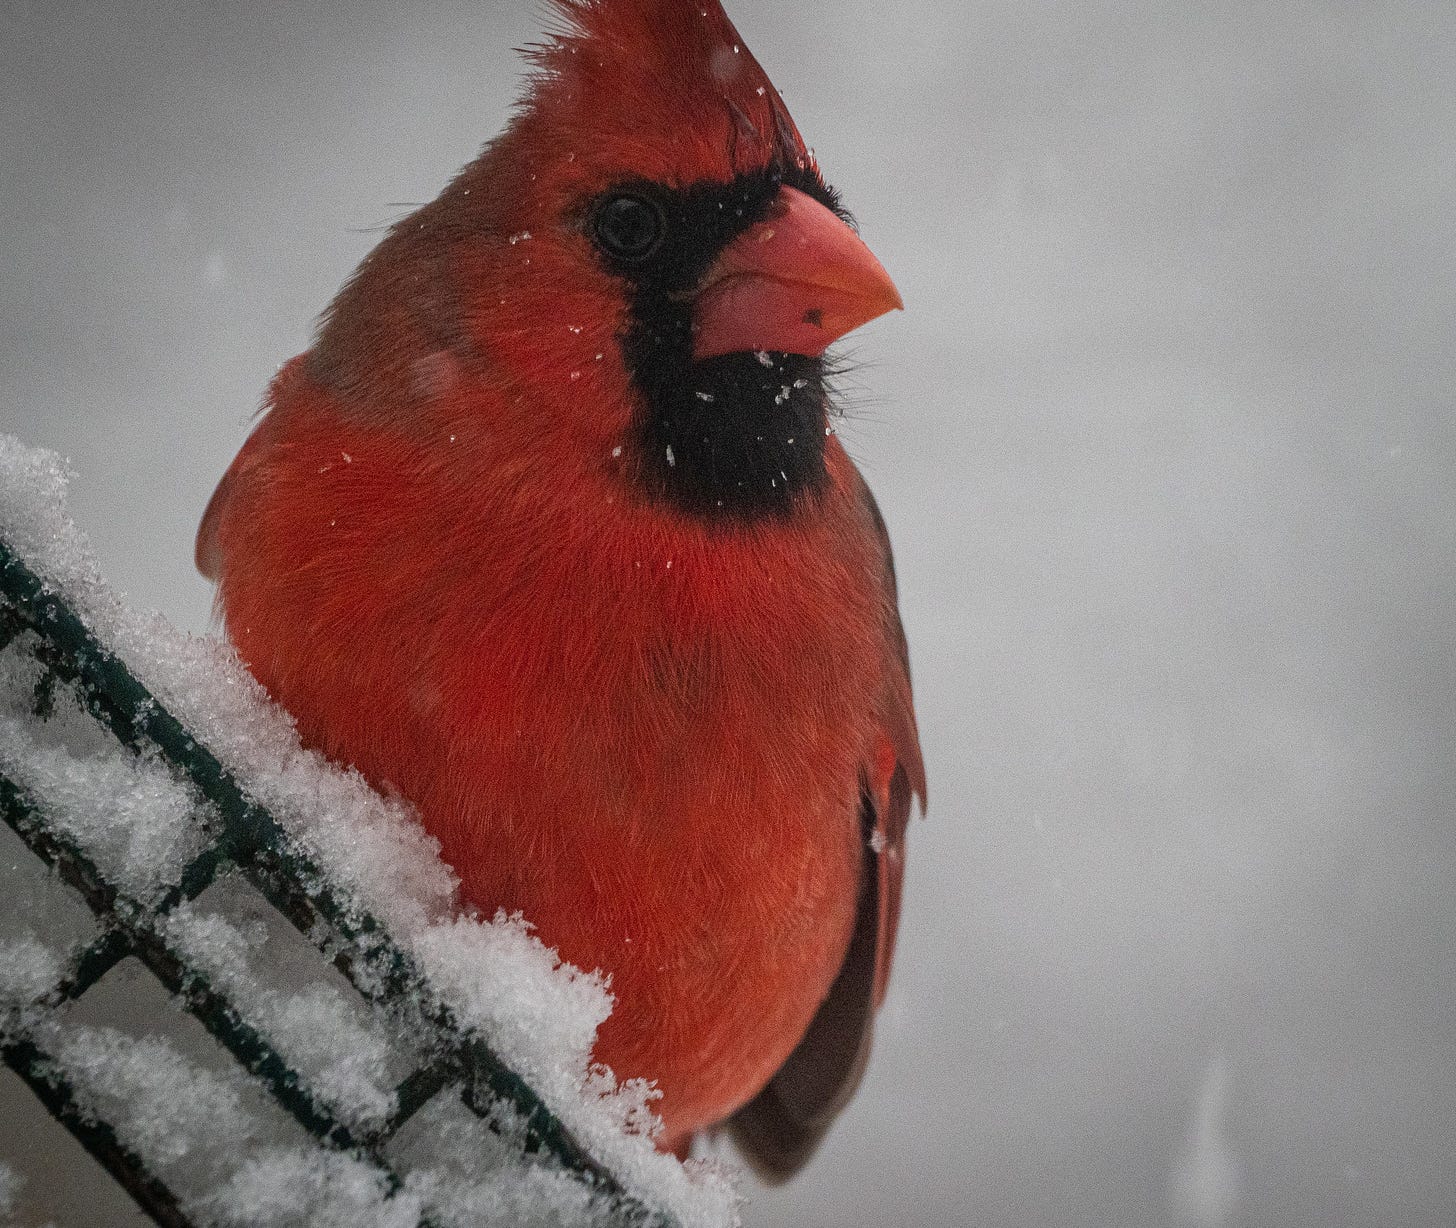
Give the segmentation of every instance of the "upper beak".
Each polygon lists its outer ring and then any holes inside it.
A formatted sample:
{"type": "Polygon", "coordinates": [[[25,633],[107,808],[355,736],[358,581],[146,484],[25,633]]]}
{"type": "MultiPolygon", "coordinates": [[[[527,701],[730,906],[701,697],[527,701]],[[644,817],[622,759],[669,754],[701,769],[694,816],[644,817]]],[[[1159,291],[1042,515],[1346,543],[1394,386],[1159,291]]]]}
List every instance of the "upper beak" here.
{"type": "Polygon", "coordinates": [[[903,301],[887,273],[855,232],[829,209],[797,189],[783,186],[769,215],[730,243],[699,286],[694,311],[694,358],[699,360],[733,352],[769,350],[817,356],[839,337],[891,310],[903,308],[903,301]]]}

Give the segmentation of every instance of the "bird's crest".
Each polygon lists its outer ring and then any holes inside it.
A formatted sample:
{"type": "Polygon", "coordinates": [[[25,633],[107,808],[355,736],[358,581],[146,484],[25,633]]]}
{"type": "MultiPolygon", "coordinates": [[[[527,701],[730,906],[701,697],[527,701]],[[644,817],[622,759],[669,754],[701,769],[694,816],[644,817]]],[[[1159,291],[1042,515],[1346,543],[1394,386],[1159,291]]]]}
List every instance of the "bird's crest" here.
{"type": "Polygon", "coordinates": [[[771,163],[811,169],[812,157],[779,94],[717,0],[553,0],[562,26],[525,52],[537,71],[525,113],[571,133],[599,132],[612,149],[629,139],[640,156],[658,148],[657,166],[639,164],[648,177],[687,182],[702,178],[727,178],[771,163]]]}

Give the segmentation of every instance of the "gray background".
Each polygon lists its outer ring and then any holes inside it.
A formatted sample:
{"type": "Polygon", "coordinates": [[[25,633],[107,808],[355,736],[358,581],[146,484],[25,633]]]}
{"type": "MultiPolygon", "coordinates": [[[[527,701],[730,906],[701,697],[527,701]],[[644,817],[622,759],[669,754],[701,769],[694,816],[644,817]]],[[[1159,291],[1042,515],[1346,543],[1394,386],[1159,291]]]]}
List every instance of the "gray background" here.
{"type": "MultiPolygon", "coordinates": [[[[993,3],[737,0],[733,13],[903,292],[909,310],[862,333],[845,437],[882,500],[896,544],[932,790],[930,821],[914,824],[902,949],[869,1080],[814,1165],[788,1189],[755,1196],[754,1225],[1453,1225],[1456,1215],[1456,834],[1451,820],[1456,502],[1452,324],[1456,319],[1456,5],[1440,3],[993,3]]],[[[541,13],[523,0],[497,3],[8,3],[0,39],[0,426],[70,455],[81,474],[72,503],[114,583],[189,628],[206,626],[210,592],[189,567],[194,524],[276,365],[305,346],[313,317],[403,202],[422,202],[500,126],[519,83],[512,48],[537,36],[541,13]]]]}

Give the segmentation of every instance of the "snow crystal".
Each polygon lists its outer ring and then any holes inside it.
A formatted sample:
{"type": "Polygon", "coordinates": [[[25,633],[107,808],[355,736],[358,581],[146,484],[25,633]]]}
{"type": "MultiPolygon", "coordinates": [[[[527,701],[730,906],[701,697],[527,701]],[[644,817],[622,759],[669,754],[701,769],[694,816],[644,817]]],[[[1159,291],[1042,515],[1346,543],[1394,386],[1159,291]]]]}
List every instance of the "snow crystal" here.
{"type": "Polygon", "coordinates": [[[213,250],[207,257],[202,270],[202,283],[210,287],[217,287],[226,281],[229,275],[229,267],[226,254],[219,250],[213,250]]]}
{"type": "Polygon", "coordinates": [[[179,905],[160,925],[167,942],[193,966],[209,975],[214,987],[224,992],[250,1024],[259,1030],[324,1099],[356,1126],[380,1122],[395,1109],[393,1086],[407,1071],[392,1071],[390,1039],[379,1026],[372,1027],[356,994],[352,1001],[338,986],[323,981],[278,989],[260,970],[276,982],[279,972],[264,950],[268,928],[260,922],[246,927],[206,905],[220,893],[215,886],[196,903],[179,905]]]}
{"type": "Polygon", "coordinates": [[[590,1046],[611,1005],[605,979],[598,973],[584,973],[566,964],[531,936],[529,925],[518,915],[498,914],[488,927],[465,919],[432,927],[415,946],[431,982],[441,989],[464,1023],[482,1035],[503,1061],[521,1074],[549,1107],[566,1121],[592,1154],[605,1162],[632,1190],[665,1203],[687,1224],[733,1223],[728,1203],[731,1184],[725,1172],[712,1164],[685,1165],[645,1144],[660,1126],[650,1107],[659,1093],[643,1079],[619,1083],[607,1068],[590,1063],[590,1046]]]}
{"type": "Polygon", "coordinates": [[[158,760],[133,755],[101,735],[69,689],[57,687],[52,716],[42,721],[30,713],[39,666],[16,644],[0,653],[0,768],[45,815],[52,826],[78,842],[109,879],[140,899],[154,898],[179,879],[183,869],[204,846],[208,826],[207,807],[158,760]]]}
{"type": "MultiPolygon", "coordinates": [[[[448,1005],[526,1078],[554,1114],[631,1192],[693,1227],[736,1223],[736,1198],[727,1171],[709,1163],[680,1164],[651,1145],[653,1089],[637,1079],[624,1084],[589,1058],[596,1029],[611,1008],[602,977],[563,965],[520,918],[499,917],[488,923],[461,915],[455,877],[407,804],[375,794],[361,777],[301,748],[290,719],[270,701],[222,640],[182,634],[159,616],[128,610],[101,578],[87,542],[65,513],[66,470],[58,458],[0,434],[0,537],[72,605],[154,696],[193,732],[332,881],[345,887],[422,966],[448,1005]]],[[[11,661],[0,709],[0,747],[21,747],[4,764],[33,776],[39,802],[131,889],[151,891],[174,875],[195,849],[204,809],[158,762],[97,746],[54,745],[54,730],[29,718],[23,666],[11,661]]],[[[232,1119],[228,1082],[174,1068],[165,1052],[96,1032],[90,1046],[72,1046],[61,1060],[79,1062],[126,1107],[127,1136],[165,1148],[174,1128],[215,1140],[246,1127],[232,1119]]],[[[324,1068],[349,1045],[359,1044],[357,1064],[339,1066],[319,1087],[372,1113],[379,1050],[348,1031],[327,994],[290,1004],[259,994],[259,1024],[286,1047],[317,1026],[329,1034],[313,1057],[324,1068]]],[[[168,932],[169,941],[192,945],[217,977],[261,987],[264,969],[247,928],[191,905],[168,932]]],[[[356,1175],[309,1165],[302,1185],[348,1204],[356,1175]]],[[[558,1178],[528,1167],[512,1193],[489,1194],[528,1205],[558,1178]]],[[[230,1177],[227,1199],[258,1189],[251,1174],[289,1170],[276,1155],[230,1177]]],[[[349,1222],[389,1224],[399,1195],[349,1222]]],[[[447,1176],[419,1177],[417,1195],[443,1199],[447,1176]]],[[[456,1181],[449,1193],[465,1207],[477,1195],[456,1181]]],[[[250,1213],[273,1214],[255,1198],[250,1213]]]]}
{"type": "Polygon", "coordinates": [[[563,1171],[530,1166],[513,1173],[510,1180],[471,1177],[468,1164],[463,1174],[433,1169],[410,1174],[406,1190],[426,1200],[436,1218],[452,1228],[472,1228],[486,1224],[508,1224],[516,1228],[561,1228],[568,1225],[598,1225],[605,1228],[619,1222],[614,1216],[612,1205],[563,1171]]]}
{"type": "Polygon", "coordinates": [[[613,1223],[610,1204],[562,1170],[535,1165],[522,1169],[519,1155],[525,1139],[524,1123],[503,1111],[484,1121],[464,1106],[457,1087],[435,1096],[407,1125],[390,1149],[390,1160],[406,1173],[405,1188],[421,1196],[435,1218],[449,1228],[474,1228],[481,1224],[510,1224],[519,1228],[596,1224],[606,1228],[613,1223]]]}
{"type": "Polygon", "coordinates": [[[263,1029],[287,1058],[304,1069],[319,1092],[356,1121],[383,1120],[396,1106],[396,1097],[385,1076],[389,1063],[390,1051],[386,1039],[361,1027],[349,1014],[346,1000],[331,986],[315,986],[286,996],[262,995],[253,1001],[265,1008],[259,1015],[263,1029]]]}
{"type": "Polygon", "coordinates": [[[275,1147],[247,1159],[218,1190],[197,1203],[216,1223],[251,1228],[415,1228],[425,1212],[420,1197],[407,1191],[390,1198],[384,1173],[346,1154],[275,1147]]]}
{"type": "Polygon", "coordinates": [[[0,1216],[8,1216],[13,1213],[16,1196],[24,1182],[24,1178],[18,1174],[2,1161],[0,1161],[0,1216]]]}
{"type": "Polygon", "coordinates": [[[1201,1083],[1196,1108],[1182,1152],[1175,1164],[1171,1178],[1170,1200],[1176,1222],[1195,1228],[1223,1228],[1233,1219],[1242,1187],[1241,1166],[1223,1130],[1229,1080],[1228,1064],[1221,1055],[1211,1060],[1201,1083]]]}
{"type": "Polygon", "coordinates": [[[427,929],[415,946],[429,980],[447,996],[463,1020],[480,1031],[503,1060],[534,1085],[568,1070],[575,1080],[585,1066],[596,1030],[609,1014],[611,1005],[604,978],[599,973],[585,973],[560,963],[554,953],[531,936],[530,926],[518,915],[499,914],[488,927],[462,917],[427,929]]]}
{"type": "Polygon", "coordinates": [[[133,1037],[113,1028],[78,1025],[62,1027],[48,1024],[36,1028],[38,1040],[73,1083],[85,1109],[113,1124],[123,1141],[154,1166],[164,1170],[190,1155],[224,1157],[257,1132],[257,1123],[245,1110],[239,1095],[238,1081],[198,1066],[182,1056],[168,1039],[151,1036],[133,1037]]]}
{"type": "MultiPolygon", "coordinates": [[[[30,976],[15,971],[21,963],[34,968],[34,959],[25,954],[37,942],[50,952],[48,959],[61,966],[75,947],[94,938],[98,929],[91,912],[78,893],[61,881],[38,856],[34,855],[8,825],[0,824],[0,902],[0,953],[0,974],[1,981],[11,974],[19,985],[30,976]],[[44,933],[36,934],[37,925],[44,933]]],[[[7,995],[0,990],[0,999],[7,995]]]]}
{"type": "Polygon", "coordinates": [[[0,941],[0,1008],[26,1006],[48,991],[60,980],[64,970],[64,956],[31,934],[26,933],[17,938],[0,941]]]}
{"type": "Polygon", "coordinates": [[[30,1031],[56,1067],[64,1071],[83,1110],[112,1125],[121,1141],[182,1195],[184,1210],[203,1222],[240,1228],[402,1228],[419,1222],[424,1207],[416,1196],[390,1198],[383,1172],[350,1155],[329,1151],[310,1141],[280,1144],[266,1117],[251,1110],[247,1101],[260,1095],[237,1068],[213,1072],[185,1056],[168,1037],[129,1035],[115,1029],[50,1019],[34,1022],[30,1031]]]}

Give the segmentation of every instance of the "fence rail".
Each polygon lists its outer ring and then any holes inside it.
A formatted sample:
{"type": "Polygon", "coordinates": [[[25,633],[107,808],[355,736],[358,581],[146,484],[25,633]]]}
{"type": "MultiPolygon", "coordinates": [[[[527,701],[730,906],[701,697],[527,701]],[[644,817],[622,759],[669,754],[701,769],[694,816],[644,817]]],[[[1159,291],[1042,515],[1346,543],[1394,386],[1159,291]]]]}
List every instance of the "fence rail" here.
{"type": "MultiPolygon", "coordinates": [[[[249,799],[224,766],[136,680],[123,662],[98,641],[73,610],[0,541],[0,649],[17,644],[44,668],[33,701],[38,720],[46,711],[58,685],[73,686],[90,714],[125,747],[158,755],[212,804],[221,829],[158,903],[144,905],[106,877],[81,845],[56,827],[16,783],[0,775],[0,815],[30,850],[83,898],[98,924],[98,936],[72,952],[64,978],[31,1006],[48,1013],[82,997],[124,958],[139,960],[293,1119],[324,1147],[346,1153],[373,1168],[391,1192],[404,1184],[384,1148],[428,1101],[451,1087],[477,1116],[489,1121],[504,1108],[522,1124],[522,1161],[561,1165],[614,1208],[616,1222],[636,1228],[675,1228],[671,1217],[633,1197],[579,1142],[520,1076],[460,1025],[407,952],[296,849],[269,813],[249,799]],[[343,973],[364,998],[407,1023],[430,1055],[395,1086],[395,1109],[382,1121],[362,1126],[346,1122],[246,1017],[246,1011],[168,938],[167,915],[234,869],[343,973]]],[[[50,1111],[159,1225],[190,1226],[184,1200],[104,1121],[82,1108],[72,1076],[32,1035],[13,1030],[0,1035],[4,1058],[50,1111]]]]}

